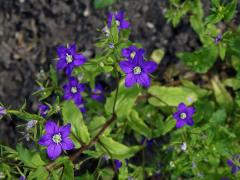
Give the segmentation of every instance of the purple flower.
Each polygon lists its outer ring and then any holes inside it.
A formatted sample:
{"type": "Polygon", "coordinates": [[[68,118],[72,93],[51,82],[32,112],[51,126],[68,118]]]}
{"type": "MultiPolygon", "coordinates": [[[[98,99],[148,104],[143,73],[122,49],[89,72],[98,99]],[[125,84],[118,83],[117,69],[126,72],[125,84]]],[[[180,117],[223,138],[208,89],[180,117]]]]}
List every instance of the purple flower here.
{"type": "Polygon", "coordinates": [[[40,104],[38,107],[40,115],[44,118],[46,117],[50,108],[48,108],[50,107],[44,104],[40,104]]]}
{"type": "Polygon", "coordinates": [[[151,80],[148,75],[156,70],[158,65],[155,62],[151,61],[145,61],[143,57],[143,54],[139,51],[137,51],[136,54],[132,60],[127,59],[129,60],[121,61],[119,64],[120,68],[123,70],[126,75],[125,84],[126,87],[130,87],[137,83],[144,87],[149,87],[151,82],[151,80]]]}
{"type": "Polygon", "coordinates": [[[73,100],[77,106],[81,106],[79,105],[83,104],[83,100],[81,95],[81,92],[85,91],[84,90],[84,84],[79,83],[77,79],[74,77],[70,77],[68,83],[67,83],[63,86],[64,92],[64,99],[69,100],[73,100]]]}
{"type": "Polygon", "coordinates": [[[222,40],[222,34],[218,34],[216,38],[214,39],[214,43],[217,44],[222,40]]]}
{"type": "Polygon", "coordinates": [[[112,24],[112,21],[113,17],[115,18],[116,24],[117,25],[119,30],[124,29],[126,29],[130,27],[130,25],[128,21],[124,19],[124,11],[118,11],[120,12],[113,13],[109,13],[108,18],[108,27],[110,28],[112,24]]]}
{"type": "Polygon", "coordinates": [[[136,46],[130,46],[127,48],[123,48],[122,51],[122,56],[128,59],[134,59],[135,56],[136,54],[138,50],[140,54],[144,55],[144,49],[140,48],[139,50],[136,46]]]}
{"type": "Polygon", "coordinates": [[[7,113],[5,108],[1,106],[0,107],[0,118],[7,113]]]}
{"type": "Polygon", "coordinates": [[[118,160],[114,160],[114,163],[117,171],[118,170],[121,168],[122,164],[122,162],[118,160]]]}
{"type": "Polygon", "coordinates": [[[81,54],[77,53],[76,50],[76,44],[72,44],[68,47],[60,46],[57,48],[57,52],[59,59],[57,63],[57,70],[65,70],[65,72],[67,75],[71,75],[72,71],[74,67],[78,67],[85,63],[87,59],[81,54]]]}
{"type": "Polygon", "coordinates": [[[195,123],[194,122],[192,118],[192,116],[193,116],[195,112],[195,108],[193,107],[187,107],[184,103],[180,103],[178,106],[178,111],[173,114],[174,120],[175,118],[177,122],[176,123],[176,127],[179,128],[183,127],[186,124],[190,126],[191,126],[195,123]]]}
{"type": "Polygon", "coordinates": [[[74,145],[72,141],[69,137],[71,129],[71,125],[69,124],[59,127],[55,122],[51,121],[47,121],[46,125],[45,126],[46,133],[40,138],[39,143],[42,146],[47,146],[47,153],[50,159],[54,160],[55,159],[61,154],[62,150],[70,150],[74,148],[74,145]]]}
{"type": "Polygon", "coordinates": [[[20,175],[19,180],[26,180],[26,177],[25,176],[21,176],[20,175]]]}
{"type": "Polygon", "coordinates": [[[231,171],[232,174],[236,174],[240,169],[240,166],[237,165],[233,162],[236,161],[240,163],[240,155],[235,155],[233,158],[233,160],[229,159],[227,161],[228,166],[230,166],[232,168],[231,171]]]}
{"type": "Polygon", "coordinates": [[[103,102],[105,100],[104,91],[104,90],[101,84],[96,84],[94,90],[92,90],[92,93],[91,98],[99,102],[103,102]]]}

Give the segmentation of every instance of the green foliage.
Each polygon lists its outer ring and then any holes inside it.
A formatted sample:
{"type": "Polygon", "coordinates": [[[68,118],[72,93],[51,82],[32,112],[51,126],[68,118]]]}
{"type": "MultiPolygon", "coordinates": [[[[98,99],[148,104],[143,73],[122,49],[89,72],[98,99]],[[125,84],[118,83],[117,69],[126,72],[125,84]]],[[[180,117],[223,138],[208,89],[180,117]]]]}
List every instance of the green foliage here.
{"type": "Polygon", "coordinates": [[[103,8],[112,4],[117,0],[94,0],[94,7],[98,9],[103,8]]]}
{"type": "MultiPolygon", "coordinates": [[[[77,77],[80,83],[85,83],[86,88],[82,95],[86,112],[82,113],[79,107],[72,101],[64,100],[62,84],[62,78],[51,65],[50,71],[44,74],[44,78],[36,80],[41,89],[34,93],[42,102],[50,107],[46,117],[27,112],[25,103],[18,111],[7,108],[6,113],[1,109],[0,118],[11,117],[15,124],[15,117],[24,120],[16,129],[19,133],[18,143],[15,148],[0,144],[0,179],[18,179],[21,175],[31,179],[74,179],[78,180],[109,179],[154,179],[160,173],[165,179],[220,179],[224,177],[239,179],[239,174],[231,174],[231,168],[226,163],[226,159],[232,159],[234,155],[239,154],[240,102],[240,28],[236,26],[232,20],[236,13],[237,1],[212,0],[210,13],[206,16],[203,3],[199,0],[169,0],[169,8],[165,14],[167,20],[177,27],[183,17],[189,19],[189,23],[198,36],[201,47],[191,52],[177,52],[177,57],[189,68],[183,69],[171,64],[160,77],[151,76],[153,84],[147,90],[136,85],[130,88],[126,88],[124,83],[125,75],[119,67],[119,62],[124,59],[122,55],[122,49],[134,45],[140,48],[140,44],[129,41],[130,29],[119,30],[117,21],[113,18],[111,28],[107,29],[107,34],[98,38],[96,54],[83,65],[74,69],[72,76],[77,77]],[[41,147],[38,142],[43,134],[45,122],[53,118],[60,125],[71,124],[71,133],[69,137],[74,142],[75,147],[72,151],[64,150],[56,160],[49,160],[46,154],[46,148],[41,147]],[[196,109],[193,117],[194,125],[187,124],[181,128],[176,128],[176,113],[181,102],[196,109]],[[106,101],[102,102],[97,102],[91,98],[92,90],[98,82],[97,78],[105,82],[104,90],[106,101]],[[37,120],[37,124],[31,127],[30,120],[37,120]],[[115,160],[121,161],[121,167],[116,167],[115,160]],[[220,25],[226,22],[224,32],[220,25]]],[[[161,66],[161,62],[164,56],[164,49],[155,49],[150,57],[161,66]]],[[[95,0],[93,3],[96,8],[103,8],[115,2],[115,0],[95,0]]],[[[183,120],[181,116],[189,113],[189,108],[187,112],[181,113],[179,118],[183,120]]],[[[238,162],[233,162],[240,166],[238,162]]]]}
{"type": "Polygon", "coordinates": [[[80,111],[72,101],[67,101],[63,103],[62,111],[63,119],[64,123],[70,123],[71,125],[72,132],[74,136],[75,142],[79,139],[80,140],[84,143],[88,143],[90,141],[90,137],[87,126],[86,126],[82,116],[82,114],[80,111]]]}
{"type": "Polygon", "coordinates": [[[135,153],[139,151],[143,147],[139,146],[133,146],[129,147],[122,144],[114,140],[110,137],[102,136],[100,139],[99,148],[101,148],[104,153],[105,151],[105,154],[109,154],[110,157],[114,159],[123,159],[121,160],[127,159],[135,155],[135,153]]]}
{"type": "Polygon", "coordinates": [[[183,62],[193,70],[196,72],[201,73],[205,73],[212,67],[216,60],[217,54],[217,50],[215,46],[210,46],[212,47],[204,47],[198,50],[191,53],[186,52],[182,53],[179,53],[178,56],[183,62]]]}

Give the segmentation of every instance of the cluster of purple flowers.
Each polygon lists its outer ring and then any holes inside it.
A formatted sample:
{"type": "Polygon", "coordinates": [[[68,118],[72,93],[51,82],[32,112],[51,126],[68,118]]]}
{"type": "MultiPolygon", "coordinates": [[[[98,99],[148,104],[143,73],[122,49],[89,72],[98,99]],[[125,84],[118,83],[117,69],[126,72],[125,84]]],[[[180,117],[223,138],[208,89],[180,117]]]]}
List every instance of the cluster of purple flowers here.
{"type": "Polygon", "coordinates": [[[153,61],[145,61],[144,58],[144,50],[142,49],[138,49],[138,48],[134,46],[131,46],[127,48],[122,50],[122,56],[128,59],[126,60],[124,60],[119,63],[119,65],[122,70],[126,75],[125,82],[125,86],[127,87],[131,87],[135,84],[138,84],[146,88],[150,86],[151,80],[149,76],[149,74],[153,72],[157,69],[158,65],[153,61]]]}

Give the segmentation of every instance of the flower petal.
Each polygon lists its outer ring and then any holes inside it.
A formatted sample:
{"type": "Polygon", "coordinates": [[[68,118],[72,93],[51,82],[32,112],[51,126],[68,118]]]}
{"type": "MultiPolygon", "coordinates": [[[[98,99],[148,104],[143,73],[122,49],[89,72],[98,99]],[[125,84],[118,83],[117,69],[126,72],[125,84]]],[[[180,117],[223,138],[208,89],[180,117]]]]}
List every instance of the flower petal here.
{"type": "Polygon", "coordinates": [[[65,58],[63,59],[64,58],[60,58],[57,62],[56,66],[57,70],[59,70],[64,69],[67,65],[65,58]]]}
{"type": "Polygon", "coordinates": [[[61,145],[60,144],[56,144],[55,143],[51,144],[49,147],[48,145],[47,152],[47,153],[50,159],[53,160],[55,159],[61,154],[62,150],[61,145]]]}
{"type": "Polygon", "coordinates": [[[133,68],[133,64],[128,60],[129,61],[123,61],[119,62],[119,65],[123,72],[124,71],[126,73],[131,73],[133,68]]]}
{"type": "Polygon", "coordinates": [[[193,107],[187,107],[187,112],[188,116],[192,117],[193,116],[195,112],[195,108],[193,107]]]}
{"type": "Polygon", "coordinates": [[[137,81],[141,86],[146,87],[146,88],[150,86],[151,80],[149,77],[146,73],[142,73],[138,76],[137,81]]]}
{"type": "Polygon", "coordinates": [[[70,138],[64,138],[62,144],[62,149],[65,150],[70,150],[74,148],[75,146],[70,138]]]}
{"type": "Polygon", "coordinates": [[[58,46],[57,49],[57,53],[59,58],[61,59],[65,59],[67,51],[67,48],[61,45],[62,46],[58,46]]]}
{"type": "Polygon", "coordinates": [[[45,125],[45,127],[46,133],[51,135],[58,131],[58,127],[56,123],[52,121],[47,121],[45,125]]]}
{"type": "Polygon", "coordinates": [[[41,146],[49,146],[52,142],[51,135],[47,134],[45,135],[43,135],[38,142],[41,146]]]}
{"type": "Polygon", "coordinates": [[[186,120],[186,122],[189,126],[193,126],[194,124],[194,122],[192,118],[188,117],[186,120]]]}
{"type": "Polygon", "coordinates": [[[228,159],[227,162],[228,166],[234,166],[234,164],[232,160],[228,159]]]}
{"type": "Polygon", "coordinates": [[[79,54],[75,54],[74,57],[74,61],[73,62],[75,66],[79,66],[85,63],[86,61],[86,59],[83,55],[79,54]]]}
{"type": "Polygon", "coordinates": [[[141,66],[144,65],[144,59],[143,55],[141,51],[137,51],[135,56],[134,57],[132,61],[136,67],[137,64],[137,66],[141,66]]]}
{"type": "Polygon", "coordinates": [[[146,61],[143,66],[143,70],[147,73],[151,73],[155,71],[157,69],[158,65],[156,62],[152,61],[146,61]]]}
{"type": "Polygon", "coordinates": [[[176,112],[173,114],[173,118],[177,120],[181,120],[180,115],[180,113],[178,112],[176,112]]]}
{"type": "Polygon", "coordinates": [[[121,52],[122,56],[126,58],[129,58],[131,53],[131,50],[128,48],[123,48],[121,52]]]}
{"type": "Polygon", "coordinates": [[[128,21],[124,20],[122,20],[120,26],[121,29],[126,29],[130,27],[130,23],[128,21]]]}
{"type": "Polygon", "coordinates": [[[72,55],[76,53],[76,50],[77,48],[75,43],[71,44],[70,44],[68,49],[72,55]]]}
{"type": "Polygon", "coordinates": [[[132,87],[136,82],[135,76],[132,74],[127,74],[126,78],[125,79],[125,85],[128,89],[128,87],[132,87]]]}
{"type": "Polygon", "coordinates": [[[186,122],[183,120],[177,120],[176,123],[176,128],[180,128],[184,126],[186,122]]]}
{"type": "Polygon", "coordinates": [[[187,108],[187,107],[184,103],[180,103],[178,106],[178,111],[185,112],[187,108]]]}
{"type": "Polygon", "coordinates": [[[69,123],[64,126],[62,126],[59,128],[59,132],[61,133],[61,135],[63,138],[68,137],[71,131],[71,124],[69,123]]]}

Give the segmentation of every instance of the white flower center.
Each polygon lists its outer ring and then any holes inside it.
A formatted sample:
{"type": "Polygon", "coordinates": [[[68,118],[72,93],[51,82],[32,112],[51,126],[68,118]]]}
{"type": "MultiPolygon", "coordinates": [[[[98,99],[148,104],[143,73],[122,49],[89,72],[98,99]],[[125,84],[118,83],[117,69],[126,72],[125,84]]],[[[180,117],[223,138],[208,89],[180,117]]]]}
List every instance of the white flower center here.
{"type": "Polygon", "coordinates": [[[76,93],[77,92],[77,88],[76,87],[72,87],[71,90],[72,93],[76,93]]]}
{"type": "Polygon", "coordinates": [[[116,25],[119,26],[120,25],[120,21],[118,20],[116,20],[116,25]]]}
{"type": "Polygon", "coordinates": [[[52,139],[54,143],[58,144],[61,143],[62,140],[61,135],[60,133],[53,135],[52,139]]]}
{"type": "Polygon", "coordinates": [[[141,72],[141,67],[137,66],[136,67],[135,66],[133,70],[134,74],[140,74],[141,72]]]}
{"type": "Polygon", "coordinates": [[[131,58],[133,59],[135,57],[136,53],[134,50],[130,55],[131,58]]]}
{"type": "Polygon", "coordinates": [[[73,60],[73,59],[72,55],[66,54],[66,59],[67,63],[71,63],[73,60]]]}
{"type": "Polygon", "coordinates": [[[180,118],[184,120],[187,116],[186,113],[181,113],[180,116],[180,118]]]}

